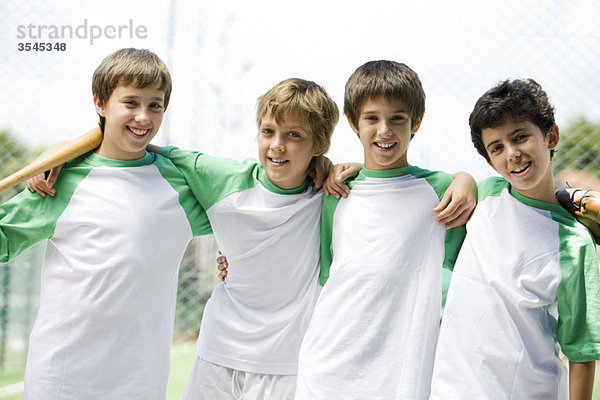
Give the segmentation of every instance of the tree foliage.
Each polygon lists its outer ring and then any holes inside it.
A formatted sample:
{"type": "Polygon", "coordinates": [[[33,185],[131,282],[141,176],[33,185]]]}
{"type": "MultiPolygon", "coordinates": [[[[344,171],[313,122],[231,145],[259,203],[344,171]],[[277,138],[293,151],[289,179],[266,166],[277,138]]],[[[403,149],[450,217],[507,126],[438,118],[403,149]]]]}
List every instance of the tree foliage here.
{"type": "MultiPolygon", "coordinates": [[[[0,178],[4,178],[31,162],[40,152],[39,147],[31,150],[30,147],[11,134],[8,130],[0,130],[0,178]]],[[[23,189],[24,185],[20,184],[12,188],[0,193],[0,202],[4,201],[18,192],[23,189]]]]}
{"type": "Polygon", "coordinates": [[[560,141],[553,160],[553,168],[555,174],[568,170],[583,171],[592,176],[600,178],[600,122],[593,122],[583,117],[579,117],[567,123],[567,126],[560,129],[560,141]]]}

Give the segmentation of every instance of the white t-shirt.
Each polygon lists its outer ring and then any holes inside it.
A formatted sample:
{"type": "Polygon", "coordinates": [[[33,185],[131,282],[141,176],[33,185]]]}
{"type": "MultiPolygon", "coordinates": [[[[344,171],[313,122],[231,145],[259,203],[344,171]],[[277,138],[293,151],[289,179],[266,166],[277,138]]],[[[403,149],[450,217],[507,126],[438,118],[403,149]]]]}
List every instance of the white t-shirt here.
{"type": "Polygon", "coordinates": [[[384,171],[362,170],[351,184],[352,189],[348,199],[335,200],[331,195],[324,199],[322,221],[322,282],[326,281],[301,348],[296,400],[367,399],[424,399],[428,398],[435,345],[438,333],[442,287],[442,265],[452,266],[464,234],[464,229],[447,230],[435,222],[433,210],[451,181],[449,174],[428,171],[411,166],[384,171]]]}
{"type": "Polygon", "coordinates": [[[91,153],[65,165],[56,184],[57,197],[42,197],[27,190],[0,206],[0,262],[6,262],[36,242],[49,239],[42,272],[39,311],[31,334],[25,376],[24,399],[80,400],[85,399],[165,399],[168,378],[179,265],[189,240],[195,235],[211,233],[206,216],[187,186],[184,178],[171,162],[158,155],[148,153],[141,159],[130,161],[108,160],[91,153]]]}
{"type": "Polygon", "coordinates": [[[600,286],[595,246],[589,232],[560,206],[527,198],[513,191],[503,178],[491,178],[479,184],[479,203],[467,226],[467,234],[451,280],[436,354],[431,399],[568,399],[568,376],[564,362],[560,358],[560,349],[572,361],[587,361],[600,359],[600,286]]]}
{"type": "Polygon", "coordinates": [[[198,342],[198,356],[206,361],[229,368],[262,374],[296,375],[298,352],[320,290],[318,281],[319,265],[320,218],[322,194],[313,192],[308,179],[299,189],[280,190],[267,179],[264,169],[257,161],[249,159],[243,163],[173,148],[164,148],[161,153],[170,158],[185,175],[190,187],[207,213],[219,248],[226,256],[229,264],[227,280],[215,288],[204,310],[198,342]]]}

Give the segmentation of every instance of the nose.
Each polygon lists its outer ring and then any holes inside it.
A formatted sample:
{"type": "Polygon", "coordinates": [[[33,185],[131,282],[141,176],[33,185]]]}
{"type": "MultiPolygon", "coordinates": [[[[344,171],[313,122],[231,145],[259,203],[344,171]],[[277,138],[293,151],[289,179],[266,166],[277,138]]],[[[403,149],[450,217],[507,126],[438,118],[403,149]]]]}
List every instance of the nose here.
{"type": "Polygon", "coordinates": [[[136,122],[145,123],[149,121],[149,114],[148,110],[144,109],[145,108],[140,108],[136,114],[135,118],[136,122]]]}
{"type": "Polygon", "coordinates": [[[507,155],[510,162],[518,160],[521,156],[521,152],[519,148],[518,147],[513,145],[509,145],[508,147],[507,145],[507,155]]]}
{"type": "Polygon", "coordinates": [[[379,125],[378,128],[378,134],[382,137],[387,137],[391,136],[392,132],[390,125],[387,120],[382,120],[379,125]]]}
{"type": "Polygon", "coordinates": [[[283,138],[279,134],[275,134],[270,144],[270,147],[273,151],[282,152],[285,150],[285,147],[283,138]]]}

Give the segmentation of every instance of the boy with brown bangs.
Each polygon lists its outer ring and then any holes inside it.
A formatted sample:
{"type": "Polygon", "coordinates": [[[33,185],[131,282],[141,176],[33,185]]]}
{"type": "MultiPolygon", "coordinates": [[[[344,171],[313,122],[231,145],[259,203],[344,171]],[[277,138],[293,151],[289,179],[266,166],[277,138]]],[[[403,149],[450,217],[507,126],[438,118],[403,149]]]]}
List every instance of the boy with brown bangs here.
{"type": "Polygon", "coordinates": [[[95,72],[93,78],[93,98],[104,136],[99,149],[66,164],[56,185],[57,195],[42,197],[25,191],[0,206],[0,262],[6,262],[37,242],[48,239],[41,281],[40,306],[30,339],[25,376],[23,399],[164,399],[166,395],[179,265],[188,242],[194,235],[211,233],[206,216],[186,184],[184,177],[167,158],[146,152],[146,146],[159,130],[171,91],[171,78],[166,65],[149,50],[122,49],[105,58],[95,72]]]}
{"type": "Polygon", "coordinates": [[[594,381],[595,361],[600,359],[600,280],[594,240],[586,228],[561,207],[555,197],[551,164],[552,155],[559,142],[559,131],[554,119],[554,110],[541,86],[531,79],[502,82],[482,95],[476,103],[469,120],[472,140],[477,150],[502,177],[493,177],[479,183],[478,205],[467,227],[467,235],[459,255],[450,285],[436,353],[431,399],[591,399],[594,381]],[[561,351],[569,359],[569,374],[560,356],[561,351]]]}
{"type": "MultiPolygon", "coordinates": [[[[446,229],[435,220],[433,209],[437,209],[453,177],[442,172],[433,172],[409,165],[407,152],[410,141],[419,129],[425,109],[425,96],[418,75],[406,65],[390,61],[371,61],[358,68],[347,82],[343,109],[352,128],[358,135],[364,149],[364,167],[355,179],[348,182],[352,193],[342,200],[327,195],[323,201],[321,247],[321,281],[324,285],[300,351],[296,400],[365,399],[428,399],[434,352],[438,332],[442,290],[442,267],[452,267],[464,236],[464,227],[446,229]]],[[[474,205],[474,197],[470,205],[458,202],[468,216],[474,205]]],[[[474,180],[466,173],[463,180],[474,190],[474,180]]]]}

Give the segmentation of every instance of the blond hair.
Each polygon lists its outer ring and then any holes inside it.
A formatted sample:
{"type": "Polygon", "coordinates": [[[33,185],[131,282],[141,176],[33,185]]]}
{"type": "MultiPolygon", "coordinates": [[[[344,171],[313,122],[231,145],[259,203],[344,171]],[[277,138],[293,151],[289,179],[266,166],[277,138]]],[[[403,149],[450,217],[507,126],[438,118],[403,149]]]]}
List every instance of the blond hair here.
{"type": "Polygon", "coordinates": [[[278,83],[258,99],[256,118],[259,127],[264,116],[270,112],[277,123],[280,123],[287,118],[297,119],[300,124],[313,134],[313,149],[315,153],[322,154],[329,150],[332,133],[339,119],[339,112],[336,104],[322,87],[314,82],[296,78],[291,78],[278,83]]]}

